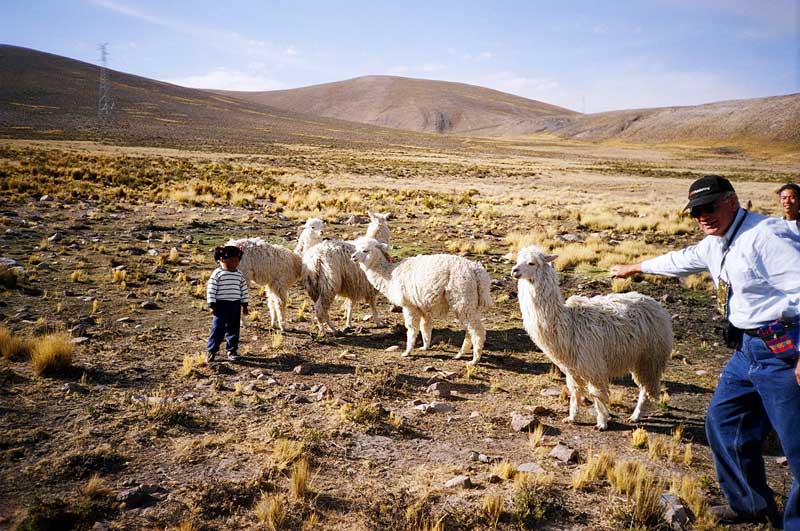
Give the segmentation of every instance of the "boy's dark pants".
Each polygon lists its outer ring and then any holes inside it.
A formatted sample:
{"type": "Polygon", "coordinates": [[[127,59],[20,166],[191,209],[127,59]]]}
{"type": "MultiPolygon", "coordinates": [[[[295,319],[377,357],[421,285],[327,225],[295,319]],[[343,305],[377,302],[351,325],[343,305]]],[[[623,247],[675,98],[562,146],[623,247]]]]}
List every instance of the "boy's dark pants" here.
{"type": "Polygon", "coordinates": [[[228,353],[236,354],[238,350],[241,312],[241,302],[217,301],[216,306],[216,314],[213,318],[207,346],[208,353],[216,354],[224,337],[226,343],[226,349],[228,353]]]}

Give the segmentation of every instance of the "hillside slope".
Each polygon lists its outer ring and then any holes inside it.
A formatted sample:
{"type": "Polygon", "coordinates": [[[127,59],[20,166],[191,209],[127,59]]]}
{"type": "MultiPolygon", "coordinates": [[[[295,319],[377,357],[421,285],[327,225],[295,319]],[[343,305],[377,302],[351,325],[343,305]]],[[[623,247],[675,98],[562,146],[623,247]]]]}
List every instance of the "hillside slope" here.
{"type": "Polygon", "coordinates": [[[287,90],[260,92],[216,92],[290,111],[420,132],[451,133],[487,136],[505,136],[557,128],[567,123],[576,113],[567,109],[486,88],[459,83],[388,76],[367,76],[349,80],[287,90]]]}

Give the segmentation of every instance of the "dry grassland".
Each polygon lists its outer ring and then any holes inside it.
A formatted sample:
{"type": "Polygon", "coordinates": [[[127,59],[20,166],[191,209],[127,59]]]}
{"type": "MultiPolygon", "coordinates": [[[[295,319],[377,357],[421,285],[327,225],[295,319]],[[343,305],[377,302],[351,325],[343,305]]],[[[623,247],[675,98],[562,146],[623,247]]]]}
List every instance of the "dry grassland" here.
{"type": "MultiPolygon", "coordinates": [[[[777,214],[776,187],[800,174],[800,163],[790,157],[774,160],[721,154],[702,147],[637,148],[539,140],[464,140],[462,150],[448,152],[398,147],[382,151],[271,144],[257,154],[211,153],[66,142],[0,141],[0,257],[16,261],[0,264],[0,386],[1,406],[0,525],[30,530],[68,524],[85,530],[102,521],[111,529],[666,529],[658,505],[659,494],[671,489],[689,509],[692,529],[717,529],[706,508],[719,494],[702,428],[704,411],[727,353],[714,328],[712,296],[706,276],[675,280],[642,276],[613,284],[606,273],[613,263],[640,260],[696,241],[700,234],[681,211],[689,181],[699,174],[716,172],[731,176],[743,202],[752,201],[754,210],[777,214]],[[204,351],[210,317],[204,309],[205,284],[214,266],[208,250],[232,237],[259,236],[291,248],[306,217],[323,217],[330,237],[351,238],[366,231],[366,210],[389,211],[393,260],[421,253],[452,252],[482,262],[492,277],[495,306],[486,316],[487,342],[483,360],[475,370],[453,359],[464,336],[449,320],[435,322],[433,350],[402,359],[392,348],[406,340],[401,317],[381,301],[387,327],[360,320],[363,308],[356,309],[358,326],[341,336],[317,338],[308,299],[298,284],[290,291],[287,332],[270,331],[263,294],[253,288],[253,314],[243,325],[240,362],[206,361],[204,351]],[[613,382],[610,431],[597,433],[584,407],[577,425],[561,424],[568,407],[561,376],[523,332],[509,256],[530,243],[560,256],[555,263],[566,296],[639,290],[660,300],[673,316],[677,342],[659,400],[637,427],[626,423],[637,392],[629,377],[613,382]],[[538,417],[531,434],[511,430],[511,411],[538,417]],[[577,461],[564,464],[548,455],[560,441],[579,451],[577,461]],[[449,382],[453,395],[438,399],[425,391],[434,382],[449,382]],[[444,402],[451,411],[422,414],[414,402],[444,402]],[[469,475],[472,488],[444,487],[457,475],[469,475]],[[539,464],[539,474],[518,471],[521,463],[539,464]]],[[[775,463],[773,443],[766,460],[773,489],[786,496],[789,471],[775,463]]]]}

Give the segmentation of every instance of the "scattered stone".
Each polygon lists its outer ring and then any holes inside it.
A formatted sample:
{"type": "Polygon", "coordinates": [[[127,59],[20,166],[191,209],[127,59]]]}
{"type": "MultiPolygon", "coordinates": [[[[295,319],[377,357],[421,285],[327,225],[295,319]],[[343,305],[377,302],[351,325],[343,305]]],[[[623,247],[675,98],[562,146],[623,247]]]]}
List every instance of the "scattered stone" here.
{"type": "Polygon", "coordinates": [[[311,394],[311,399],[318,402],[324,400],[331,394],[328,389],[326,385],[316,386],[319,388],[311,394]]]}
{"type": "Polygon", "coordinates": [[[286,401],[289,402],[297,404],[305,404],[310,403],[310,400],[304,396],[300,395],[297,395],[291,394],[286,397],[286,401]]]}
{"type": "Polygon", "coordinates": [[[480,416],[480,413],[477,411],[472,411],[469,416],[469,418],[476,418],[480,416]]]}
{"type": "Polygon", "coordinates": [[[703,376],[708,374],[708,371],[703,369],[702,369],[694,371],[696,372],[694,373],[699,376],[703,376]]]}
{"type": "Polygon", "coordinates": [[[525,431],[529,432],[534,430],[539,423],[539,422],[535,416],[529,416],[521,414],[517,412],[512,412],[511,425],[512,429],[516,432],[521,432],[525,431]]]}
{"type": "Polygon", "coordinates": [[[307,385],[301,382],[297,382],[293,383],[288,386],[288,390],[293,391],[302,391],[307,390],[309,389],[307,385]]]}
{"type": "Polygon", "coordinates": [[[116,322],[120,323],[124,323],[131,322],[132,320],[132,318],[128,316],[124,317],[123,317],[116,320],[116,322]]]}
{"type": "Polygon", "coordinates": [[[143,309],[150,310],[159,309],[159,307],[155,302],[151,300],[148,300],[141,303],[140,306],[143,309]]]}
{"type": "Polygon", "coordinates": [[[499,475],[495,474],[491,473],[493,474],[489,474],[487,478],[487,482],[493,484],[501,483],[503,481],[501,477],[499,475]]]}
{"type": "Polygon", "coordinates": [[[386,352],[395,352],[399,350],[401,348],[397,345],[393,345],[385,349],[386,352]]]}
{"type": "Polygon", "coordinates": [[[96,521],[91,529],[93,531],[108,531],[109,528],[107,523],[105,522],[97,521],[97,523],[96,521]]]}
{"type": "Polygon", "coordinates": [[[580,240],[579,236],[575,234],[569,233],[565,234],[560,235],[560,237],[563,241],[570,242],[575,242],[580,240]]]}
{"type": "Polygon", "coordinates": [[[149,249],[147,252],[147,254],[154,257],[159,255],[159,254],[158,250],[154,249],[149,249]]]}
{"type": "Polygon", "coordinates": [[[448,488],[459,487],[467,489],[473,486],[469,476],[463,475],[459,475],[447,481],[444,486],[448,488]]]}
{"type": "Polygon", "coordinates": [[[553,415],[553,411],[545,406],[539,405],[538,405],[534,407],[533,414],[537,416],[548,416],[553,415]]]}
{"type": "Polygon", "coordinates": [[[432,372],[436,371],[436,368],[434,366],[430,365],[423,368],[424,373],[425,372],[432,372]]]}
{"type": "Polygon", "coordinates": [[[674,531],[681,531],[685,530],[688,522],[688,516],[686,510],[678,496],[672,493],[664,493],[660,496],[659,503],[663,510],[664,517],[667,522],[674,531]]]}
{"type": "Polygon", "coordinates": [[[352,215],[344,222],[348,225],[359,225],[370,222],[370,220],[367,216],[359,215],[352,215]]]}
{"type": "Polygon", "coordinates": [[[666,303],[671,303],[675,302],[675,300],[674,296],[668,293],[663,296],[662,296],[661,300],[666,303]]]}
{"type": "Polygon", "coordinates": [[[74,344],[79,345],[86,343],[90,340],[90,338],[85,336],[80,336],[82,337],[75,337],[70,341],[74,344]]]}
{"type": "Polygon", "coordinates": [[[53,201],[53,197],[49,195],[46,194],[46,195],[41,196],[39,200],[41,202],[49,202],[53,201]]]}
{"type": "Polygon", "coordinates": [[[463,417],[459,415],[451,415],[453,416],[448,416],[447,420],[447,423],[455,422],[461,420],[462,420],[463,417]]]}
{"type": "Polygon", "coordinates": [[[163,274],[167,272],[167,270],[165,266],[157,266],[153,267],[152,272],[154,274],[163,274]]]}
{"type": "Polygon", "coordinates": [[[455,410],[455,408],[449,404],[442,402],[432,402],[429,404],[430,410],[436,413],[444,413],[451,412],[455,410]]]}
{"type": "Polygon", "coordinates": [[[473,461],[478,461],[481,454],[475,451],[471,451],[469,457],[470,460],[473,461]]]}
{"type": "Polygon", "coordinates": [[[13,259],[6,257],[0,257],[0,266],[4,266],[8,268],[16,267],[17,263],[14,259],[13,259]]]}
{"type": "Polygon", "coordinates": [[[419,399],[414,399],[411,401],[411,405],[417,407],[415,406],[419,406],[426,403],[423,400],[419,399]]]}
{"type": "Polygon", "coordinates": [[[293,372],[299,375],[309,375],[313,374],[313,370],[310,364],[300,364],[293,368],[293,372]]]}
{"type": "Polygon", "coordinates": [[[577,462],[578,458],[578,451],[569,447],[562,443],[558,443],[552,450],[549,455],[554,458],[564,463],[573,463],[577,462]]]}
{"type": "Polygon", "coordinates": [[[559,397],[561,394],[561,389],[552,388],[548,388],[540,391],[540,395],[542,396],[549,397],[559,397]]]}
{"type": "Polygon", "coordinates": [[[533,462],[527,462],[529,463],[524,463],[517,466],[517,471],[519,472],[533,474],[537,474],[545,472],[544,468],[538,464],[533,462]]]}
{"type": "Polygon", "coordinates": [[[73,393],[83,395],[87,394],[89,392],[87,388],[77,383],[73,382],[69,382],[64,384],[61,388],[62,391],[69,393],[73,393]]]}
{"type": "Polygon", "coordinates": [[[62,234],[57,232],[47,238],[48,241],[53,242],[57,242],[61,240],[62,238],[62,234]]]}
{"type": "Polygon", "coordinates": [[[446,398],[451,396],[451,385],[447,382],[442,381],[431,384],[426,390],[427,393],[439,398],[446,398]]]}
{"type": "Polygon", "coordinates": [[[257,392],[258,390],[255,384],[256,383],[251,383],[244,387],[244,391],[252,393],[253,392],[257,392]]]}
{"type": "Polygon", "coordinates": [[[139,486],[124,490],[117,495],[117,501],[123,504],[127,510],[128,509],[137,508],[147,504],[153,499],[141,486],[139,486]]]}
{"type": "Polygon", "coordinates": [[[266,384],[269,385],[274,385],[278,384],[278,381],[275,379],[271,377],[269,377],[268,379],[267,377],[266,384]]]}

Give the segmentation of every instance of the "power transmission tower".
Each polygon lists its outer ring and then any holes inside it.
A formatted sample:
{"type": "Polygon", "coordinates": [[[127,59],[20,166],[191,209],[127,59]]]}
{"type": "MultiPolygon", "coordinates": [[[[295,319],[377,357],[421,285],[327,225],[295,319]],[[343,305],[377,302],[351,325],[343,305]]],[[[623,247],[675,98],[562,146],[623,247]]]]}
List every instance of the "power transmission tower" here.
{"type": "Polygon", "coordinates": [[[107,59],[108,55],[107,48],[108,43],[103,43],[98,46],[100,53],[100,70],[98,100],[98,124],[102,133],[110,120],[111,112],[114,106],[114,102],[110,96],[110,88],[107,64],[107,59]]]}

